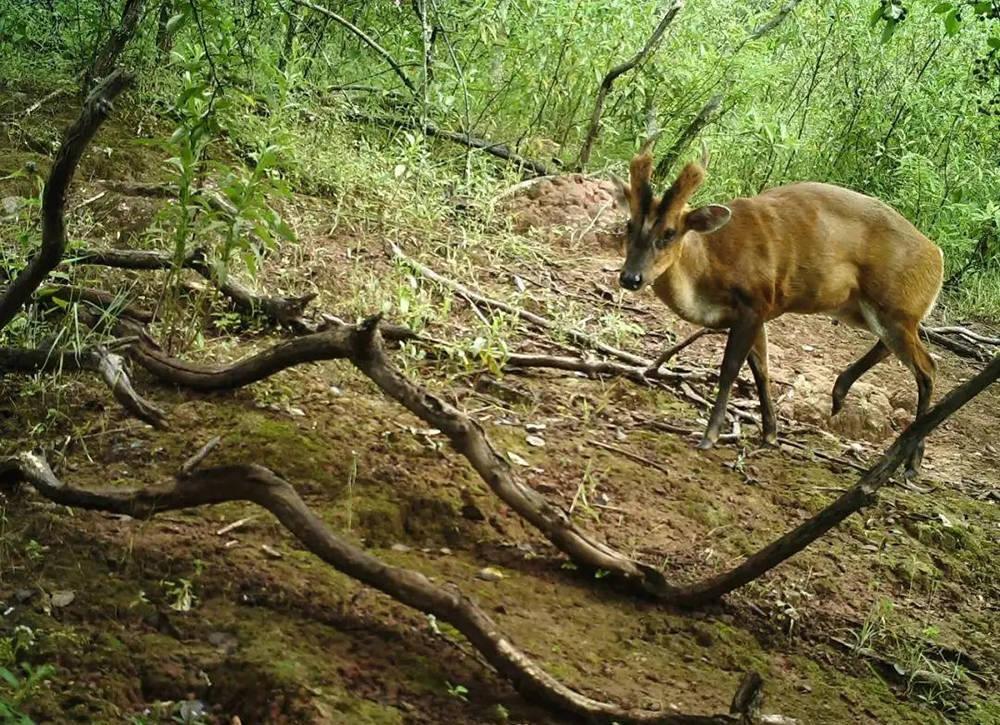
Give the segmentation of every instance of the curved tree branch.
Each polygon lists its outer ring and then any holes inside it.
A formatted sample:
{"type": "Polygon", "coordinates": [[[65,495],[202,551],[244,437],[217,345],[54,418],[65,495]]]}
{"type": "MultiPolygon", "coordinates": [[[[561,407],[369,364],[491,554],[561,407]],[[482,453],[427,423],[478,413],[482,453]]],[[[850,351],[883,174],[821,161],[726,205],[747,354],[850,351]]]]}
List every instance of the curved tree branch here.
{"type": "Polygon", "coordinates": [[[251,501],[270,511],[306,548],[329,565],[419,611],[429,613],[455,627],[518,692],[553,709],[573,714],[592,723],[683,725],[732,725],[756,718],[752,703],[756,698],[739,695],[746,689],[760,691],[760,677],[753,673],[743,679],[734,699],[734,714],[698,715],[627,708],[590,698],[563,685],[512,643],[483,610],[458,590],[439,588],[418,572],[389,565],[335,535],[304,503],[291,485],[260,465],[230,465],[192,471],[185,468],[173,483],[130,489],[87,490],[66,483],[55,476],[44,457],[35,453],[23,453],[0,462],[0,487],[29,483],[40,495],[63,505],[122,514],[145,520],[160,512],[239,500],[251,501]]]}
{"type": "Polygon", "coordinates": [[[339,325],[322,333],[293,339],[225,368],[207,368],[176,361],[141,344],[135,349],[137,362],[165,380],[203,390],[236,388],[297,363],[347,357],[386,394],[429,424],[445,433],[494,493],[580,565],[613,573],[640,589],[676,606],[698,606],[717,598],[757,578],[801,550],[851,514],[870,504],[876,492],[890,480],[892,473],[928,433],[1000,376],[1000,355],[978,375],[951,392],[932,409],[912,423],[874,466],[867,470],[856,486],[803,524],[761,549],[734,569],[702,581],[683,585],[670,584],[659,570],[628,557],[577,527],[568,514],[515,476],[506,460],[496,451],[482,429],[473,419],[401,375],[391,364],[381,347],[377,315],[356,326],[339,325]]]}
{"type": "Polygon", "coordinates": [[[647,41],[644,47],[632,57],[623,63],[609,70],[602,81],[596,98],[595,105],[588,131],[577,162],[577,167],[583,169],[589,160],[593,145],[598,135],[601,118],[606,98],[617,78],[633,68],[653,51],[659,43],[666,29],[672,22],[683,6],[683,0],[673,0],[671,4],[647,41]]]}
{"type": "Polygon", "coordinates": [[[402,69],[398,62],[382,47],[362,30],[348,20],[330,10],[315,4],[307,0],[291,0],[296,4],[312,9],[338,23],[353,33],[380,56],[384,59],[394,72],[414,95],[418,95],[417,89],[402,69]]]}
{"type": "Polygon", "coordinates": [[[6,327],[29,299],[51,270],[60,263],[66,247],[64,212],[66,194],[84,150],[111,110],[111,101],[120,94],[131,81],[131,76],[119,68],[102,82],[88,95],[78,119],[68,131],[57,153],[43,193],[42,208],[42,242],[39,250],[0,296],[0,329],[6,327]]]}

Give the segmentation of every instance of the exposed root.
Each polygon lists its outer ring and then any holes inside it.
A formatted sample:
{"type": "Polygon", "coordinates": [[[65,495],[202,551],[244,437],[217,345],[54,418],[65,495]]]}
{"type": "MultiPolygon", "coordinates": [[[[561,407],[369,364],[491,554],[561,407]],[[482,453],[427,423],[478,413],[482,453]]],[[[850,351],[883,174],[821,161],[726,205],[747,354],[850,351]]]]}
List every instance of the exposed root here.
{"type": "MultiPolygon", "coordinates": [[[[590,698],[563,685],[513,644],[482,609],[455,588],[446,589],[434,585],[421,573],[388,565],[334,534],[304,503],[291,485],[261,465],[229,465],[194,471],[187,464],[173,483],[131,489],[117,488],[94,490],[79,488],[58,478],[40,453],[23,453],[0,462],[0,485],[11,487],[26,483],[47,499],[66,506],[117,513],[145,520],[161,512],[240,500],[251,501],[270,511],[306,548],[329,565],[415,609],[431,614],[457,628],[490,664],[524,696],[558,711],[570,713],[595,723],[682,725],[718,725],[756,721],[755,698],[736,696],[731,714],[699,715],[628,708],[590,698]]],[[[753,672],[742,682],[739,692],[746,690],[749,681],[755,694],[760,688],[760,677],[753,672]]]]}
{"type": "MultiPolygon", "coordinates": [[[[91,371],[99,373],[117,401],[135,417],[157,428],[166,428],[167,415],[164,411],[142,397],[135,391],[123,366],[123,357],[104,348],[90,348],[78,351],[48,349],[0,348],[0,371],[18,373],[91,371]]],[[[133,341],[123,341],[129,344],[133,341]]]]}

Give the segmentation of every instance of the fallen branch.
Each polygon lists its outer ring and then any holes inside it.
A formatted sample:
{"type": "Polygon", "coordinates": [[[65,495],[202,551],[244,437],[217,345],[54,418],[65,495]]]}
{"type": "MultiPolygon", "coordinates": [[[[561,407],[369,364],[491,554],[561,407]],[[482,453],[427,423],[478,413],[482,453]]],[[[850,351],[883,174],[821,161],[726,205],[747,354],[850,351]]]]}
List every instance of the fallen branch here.
{"type": "Polygon", "coordinates": [[[506,143],[491,141],[473,136],[469,133],[454,132],[438,128],[432,124],[398,117],[389,118],[359,113],[352,113],[347,116],[348,120],[385,125],[418,130],[428,136],[442,139],[471,148],[478,149],[530,171],[533,177],[551,175],[552,171],[543,164],[518,154],[510,149],[506,143]]]}
{"type": "MultiPolygon", "coordinates": [[[[256,294],[243,284],[228,276],[224,282],[218,283],[202,249],[196,249],[180,262],[180,266],[194,271],[214,285],[220,293],[228,297],[236,309],[249,316],[261,314],[276,322],[288,325],[299,332],[314,332],[317,328],[314,324],[303,319],[302,315],[308,304],[317,296],[314,292],[298,297],[273,297],[256,294]]],[[[138,270],[171,270],[176,264],[172,256],[164,252],[153,250],[135,250],[109,249],[103,250],[85,249],[77,251],[75,256],[66,262],[74,264],[84,264],[138,270]]]]}
{"type": "MultiPolygon", "coordinates": [[[[11,487],[27,483],[46,499],[68,506],[115,513],[146,520],[161,512],[242,500],[253,502],[271,512],[309,551],[334,568],[414,609],[431,614],[455,627],[501,676],[509,680],[521,695],[558,711],[570,713],[593,723],[621,723],[675,725],[719,725],[745,722],[757,712],[746,699],[756,702],[757,698],[734,697],[734,713],[705,716],[628,708],[590,698],[563,685],[513,644],[482,609],[455,588],[443,589],[418,572],[391,566],[335,535],[313,511],[308,508],[290,484],[260,465],[230,465],[186,472],[171,483],[132,489],[116,488],[95,491],[78,487],[57,478],[43,456],[36,453],[23,453],[0,462],[0,485],[11,487]]],[[[759,691],[760,677],[753,672],[741,682],[738,694],[750,687],[759,691]]]]}
{"type": "Polygon", "coordinates": [[[473,419],[401,375],[386,358],[378,331],[379,317],[370,318],[358,326],[338,326],[324,332],[280,343],[269,350],[225,368],[207,368],[173,360],[139,345],[137,360],[155,374],[168,381],[205,390],[234,388],[257,380],[296,363],[347,357],[387,395],[431,426],[445,433],[456,450],[463,455],[495,494],[581,566],[610,571],[644,591],[676,606],[699,606],[744,585],[791,557],[852,513],[871,503],[878,489],[887,483],[895,470],[929,432],[1000,375],[1000,355],[979,375],[951,392],[922,417],[918,418],[862,477],[858,484],[808,521],[771,543],[730,571],[696,583],[679,586],[668,583],[660,571],[635,560],[598,541],[576,526],[567,513],[515,476],[506,460],[496,451],[480,426],[473,419]]]}
{"type": "MultiPolygon", "coordinates": [[[[159,429],[166,428],[166,412],[146,400],[135,391],[123,366],[123,358],[106,348],[91,348],[79,350],[0,348],[0,370],[4,373],[69,372],[86,371],[99,373],[120,405],[137,418],[159,429]]],[[[124,341],[129,344],[133,341],[124,341]]]]}
{"type": "Polygon", "coordinates": [[[683,0],[673,0],[662,18],[642,49],[623,63],[613,68],[605,75],[599,88],[589,128],[582,147],[576,164],[579,169],[583,169],[589,160],[593,145],[599,133],[600,122],[607,96],[617,78],[630,70],[647,57],[658,45],[666,29],[673,21],[677,14],[683,8],[683,0]]]}
{"type": "Polygon", "coordinates": [[[139,308],[128,304],[120,297],[99,289],[73,285],[67,285],[45,284],[37,290],[36,297],[49,297],[69,303],[84,302],[102,310],[110,312],[116,315],[128,317],[142,323],[149,323],[154,319],[151,311],[139,308]]]}
{"type": "Polygon", "coordinates": [[[349,30],[379,55],[391,68],[409,90],[416,96],[418,92],[415,86],[392,55],[362,30],[348,20],[328,9],[313,3],[308,0],[291,0],[296,4],[309,8],[329,18],[349,30]]]}
{"type": "Polygon", "coordinates": [[[932,328],[921,326],[920,331],[931,343],[949,350],[960,356],[983,362],[990,359],[990,355],[977,342],[957,340],[932,328]]]}
{"type": "Polygon", "coordinates": [[[661,367],[672,359],[675,355],[706,335],[727,333],[729,330],[721,329],[701,328],[683,340],[665,349],[652,365],[648,375],[652,375],[659,371],[661,367]]]}
{"type": "Polygon", "coordinates": [[[4,289],[0,298],[0,329],[4,329],[19,312],[48,274],[60,263],[67,244],[64,217],[66,194],[84,150],[110,112],[112,100],[118,96],[131,81],[131,76],[118,69],[97,86],[86,98],[80,116],[67,132],[55,158],[44,189],[42,203],[42,238],[41,247],[15,279],[4,289]]]}
{"type": "Polygon", "coordinates": [[[562,329],[551,320],[494,299],[486,297],[453,280],[446,278],[425,265],[406,255],[397,245],[390,243],[389,247],[393,256],[402,261],[426,277],[446,287],[473,304],[501,310],[537,327],[550,331],[562,332],[578,344],[595,349],[634,365],[649,367],[651,361],[645,358],[603,343],[587,333],[574,329],[562,329]]]}

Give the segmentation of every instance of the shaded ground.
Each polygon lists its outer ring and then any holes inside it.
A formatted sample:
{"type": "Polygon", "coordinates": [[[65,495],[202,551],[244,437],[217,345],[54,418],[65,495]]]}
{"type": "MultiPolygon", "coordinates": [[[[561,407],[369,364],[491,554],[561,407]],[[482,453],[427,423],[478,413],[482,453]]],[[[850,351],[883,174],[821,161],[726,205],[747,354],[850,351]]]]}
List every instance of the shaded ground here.
{"type": "MultiPolygon", "coordinates": [[[[1000,491],[996,415],[1000,392],[989,389],[928,440],[924,494],[902,487],[887,488],[876,507],[858,516],[770,575],[701,612],[675,612],[584,576],[503,506],[435,433],[376,393],[345,364],[324,363],[286,372],[232,395],[195,395],[164,388],[138,374],[138,385],[171,411],[171,429],[163,434],[124,417],[105,391],[88,379],[4,380],[0,427],[4,452],[54,444],[62,475],[87,485],[126,485],[168,478],[201,443],[217,433],[225,438],[212,463],[257,461],[287,477],[330,525],[390,562],[411,567],[474,596],[519,645],[572,687],[619,702],[703,712],[725,711],[742,671],[758,668],[767,683],[767,708],[812,723],[1000,723],[996,642],[1000,636],[1000,491]],[[504,573],[498,582],[476,577],[485,565],[504,573]]],[[[449,630],[324,567],[253,505],[232,504],[140,522],[46,505],[30,495],[0,498],[1,639],[9,643],[18,624],[33,630],[28,660],[57,667],[53,679],[33,692],[23,708],[40,722],[161,722],[156,703],[198,698],[221,723],[236,714],[246,723],[554,723],[562,721],[532,708],[477,662],[449,630]],[[73,601],[54,607],[53,592],[73,591],[73,601]],[[223,526],[250,516],[249,522],[222,535],[223,526]]],[[[391,314],[457,343],[465,356],[432,363],[410,348],[396,355],[405,368],[476,416],[497,446],[521,456],[526,479],[615,546],[685,581],[725,568],[814,512],[857,477],[783,450],[755,450],[756,431],[746,426],[744,442],[701,453],[686,439],[651,429],[650,420],[702,425],[704,412],[663,391],[560,373],[491,375],[488,349],[501,338],[513,349],[560,349],[502,318],[486,327],[467,305],[386,259],[376,234],[361,221],[331,229],[329,200],[296,196],[286,209],[303,241],[268,258],[259,283],[271,292],[320,292],[317,308],[350,315],[393,301],[391,314]],[[665,466],[671,475],[592,443],[612,445],[665,466]]],[[[391,229],[388,236],[453,278],[651,356],[674,334],[692,331],[648,295],[625,297],[614,287],[616,219],[594,218],[610,198],[598,183],[575,177],[507,201],[474,241],[461,241],[466,219],[434,223],[432,232],[391,229]]],[[[829,453],[866,461],[911,419],[915,383],[897,361],[883,363],[856,386],[838,420],[828,420],[829,391],[837,372],[869,347],[863,335],[819,318],[786,318],[770,324],[771,362],[784,435],[829,453]]],[[[94,244],[141,244],[157,203],[110,193],[73,213],[73,234],[94,244]],[[116,238],[123,221],[139,236],[116,238]]],[[[69,207],[103,191],[98,181],[121,172],[91,151],[69,207]]],[[[210,337],[191,357],[228,360],[269,340],[246,332],[240,342],[210,337]]],[[[680,355],[683,363],[717,366],[724,339],[708,336],[680,355]]],[[[938,386],[943,392],[970,375],[974,368],[947,353],[940,353],[938,386]]],[[[0,161],[0,176],[31,158],[43,167],[45,157],[18,149],[0,161]]],[[[125,129],[111,127],[116,156],[138,154],[125,129]]],[[[158,165],[144,156],[137,180],[157,180],[158,165]]],[[[15,178],[0,185],[0,195],[25,194],[15,178]]],[[[104,285],[138,278],[100,273],[104,285]]],[[[140,299],[156,290],[137,284],[140,299]]]]}

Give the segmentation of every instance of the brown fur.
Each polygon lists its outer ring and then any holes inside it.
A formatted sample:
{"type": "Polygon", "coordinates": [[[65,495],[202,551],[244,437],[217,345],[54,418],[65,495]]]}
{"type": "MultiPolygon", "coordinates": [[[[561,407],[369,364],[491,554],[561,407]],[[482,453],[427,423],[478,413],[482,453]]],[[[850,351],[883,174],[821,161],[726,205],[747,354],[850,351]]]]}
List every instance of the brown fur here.
{"type": "MultiPolygon", "coordinates": [[[[942,251],[897,212],[878,200],[841,187],[819,183],[802,183],[771,189],[755,197],[735,199],[727,205],[732,214],[729,222],[707,234],[691,229],[688,201],[706,175],[700,164],[688,164],[663,198],[667,203],[646,237],[629,243],[643,245],[630,250],[631,272],[641,272],[643,282],[651,282],[656,295],[681,317],[701,326],[730,329],[730,339],[720,376],[720,394],[703,445],[711,445],[719,431],[730,384],[748,354],[763,408],[770,403],[767,387],[766,343],[762,324],[785,313],[825,314],[873,332],[881,342],[838,378],[834,391],[834,412],[838,411],[851,385],[861,374],[892,351],[913,371],[918,385],[918,415],[927,410],[933,387],[934,363],[916,334],[919,324],[930,311],[941,288],[943,271],[942,251]],[[676,239],[664,244],[655,244],[668,230],[676,230],[676,239]]],[[[637,157],[632,168],[644,174],[652,158],[637,157]]],[[[773,438],[774,420],[765,420],[765,438],[773,438]]],[[[642,224],[632,193],[632,222],[642,224]]],[[[908,469],[912,473],[920,462],[917,454],[908,469]]]]}

